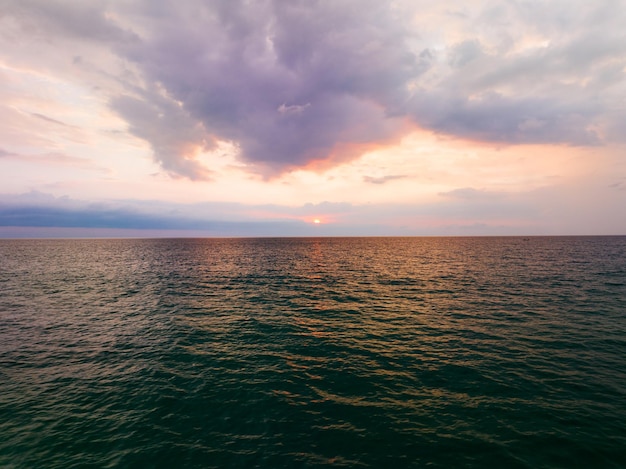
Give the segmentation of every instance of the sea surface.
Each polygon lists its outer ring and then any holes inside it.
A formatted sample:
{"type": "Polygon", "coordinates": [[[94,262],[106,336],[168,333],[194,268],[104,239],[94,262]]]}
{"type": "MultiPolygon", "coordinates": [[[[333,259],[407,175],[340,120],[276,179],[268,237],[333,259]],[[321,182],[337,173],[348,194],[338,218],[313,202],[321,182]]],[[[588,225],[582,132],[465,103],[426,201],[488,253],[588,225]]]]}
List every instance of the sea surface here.
{"type": "Polygon", "coordinates": [[[395,238],[0,240],[0,468],[310,468],[333,467],[378,468],[426,467],[433,468],[626,468],[626,237],[482,237],[473,238],[395,238]]]}

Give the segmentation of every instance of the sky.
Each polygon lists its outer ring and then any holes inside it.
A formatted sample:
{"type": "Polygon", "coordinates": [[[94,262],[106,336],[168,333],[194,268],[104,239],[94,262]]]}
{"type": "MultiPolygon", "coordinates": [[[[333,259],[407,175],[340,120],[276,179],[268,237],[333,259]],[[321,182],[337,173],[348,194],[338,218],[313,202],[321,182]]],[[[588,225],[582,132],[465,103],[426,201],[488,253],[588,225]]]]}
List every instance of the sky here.
{"type": "Polygon", "coordinates": [[[626,0],[288,0],[0,0],[0,237],[305,236],[621,235],[626,233],[626,0]]]}

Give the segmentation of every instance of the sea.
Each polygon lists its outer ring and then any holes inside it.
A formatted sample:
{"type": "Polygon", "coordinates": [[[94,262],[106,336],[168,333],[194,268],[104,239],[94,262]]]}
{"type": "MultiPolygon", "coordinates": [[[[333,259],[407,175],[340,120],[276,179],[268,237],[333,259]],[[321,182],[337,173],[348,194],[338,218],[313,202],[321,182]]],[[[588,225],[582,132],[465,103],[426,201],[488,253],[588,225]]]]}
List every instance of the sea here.
{"type": "Polygon", "coordinates": [[[509,237],[4,240],[0,241],[0,468],[470,468],[626,468],[626,237],[509,237]]]}

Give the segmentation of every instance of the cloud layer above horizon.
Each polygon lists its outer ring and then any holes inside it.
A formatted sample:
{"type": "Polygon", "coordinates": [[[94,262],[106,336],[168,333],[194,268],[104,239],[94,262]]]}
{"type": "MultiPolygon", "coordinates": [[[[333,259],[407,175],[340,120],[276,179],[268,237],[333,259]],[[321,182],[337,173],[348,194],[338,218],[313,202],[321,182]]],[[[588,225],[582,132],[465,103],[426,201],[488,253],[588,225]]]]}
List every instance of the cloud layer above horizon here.
{"type": "MultiPolygon", "coordinates": [[[[337,186],[330,203],[365,203],[369,200],[339,199],[339,179],[352,167],[346,191],[370,191],[374,201],[392,202],[394,190],[399,203],[476,199],[477,195],[536,191],[561,177],[555,184],[571,184],[598,161],[597,184],[613,185],[612,196],[603,196],[603,203],[624,198],[623,148],[626,143],[626,3],[622,0],[517,0],[429,1],[329,0],[304,1],[190,0],[183,2],[144,0],[0,0],[0,118],[8,123],[0,133],[0,162],[13,171],[40,165],[63,177],[33,177],[14,187],[20,192],[40,190],[61,196],[82,173],[99,182],[99,198],[115,198],[117,181],[156,171],[169,177],[214,184],[206,196],[228,200],[219,184],[228,175],[239,174],[234,192],[257,191],[265,201],[285,193],[279,184],[302,188],[323,173],[328,188],[337,186]],[[544,159],[527,165],[543,175],[515,177],[488,180],[475,155],[485,153],[491,164],[495,150],[503,152],[498,175],[521,167],[520,158],[544,159]],[[458,162],[473,167],[465,182],[452,174],[458,162]],[[544,167],[567,161],[563,148],[571,150],[572,167],[557,171],[544,167]],[[427,174],[444,160],[449,166],[427,174]],[[447,150],[434,150],[437,138],[447,150]],[[517,148],[528,148],[531,153],[520,156],[517,148]],[[415,135],[424,135],[427,141],[416,142],[415,135]],[[423,187],[410,193],[409,185],[423,187]],[[413,141],[410,155],[406,142],[413,141]]],[[[97,196],[87,192],[72,194],[86,200],[97,196]]],[[[156,199],[159,193],[153,191],[144,198],[156,199]]],[[[173,194],[176,186],[163,182],[173,194]]]]}
{"type": "Polygon", "coordinates": [[[445,6],[432,6],[430,2],[382,2],[375,0],[313,1],[231,0],[160,2],[5,0],[1,12],[16,42],[41,41],[42,55],[51,41],[71,73],[99,74],[115,82],[101,91],[111,108],[126,122],[131,133],[149,143],[158,162],[171,173],[195,179],[210,177],[210,170],[195,159],[197,152],[214,149],[219,141],[233,142],[241,160],[267,176],[311,165],[329,166],[359,156],[367,149],[398,140],[416,126],[470,139],[506,143],[563,143],[573,145],[597,145],[625,138],[626,12],[619,1],[577,1],[445,2],[445,6]],[[96,61],[89,51],[96,48],[107,51],[109,60],[96,61]],[[71,46],[83,41],[85,50],[71,46]]]}

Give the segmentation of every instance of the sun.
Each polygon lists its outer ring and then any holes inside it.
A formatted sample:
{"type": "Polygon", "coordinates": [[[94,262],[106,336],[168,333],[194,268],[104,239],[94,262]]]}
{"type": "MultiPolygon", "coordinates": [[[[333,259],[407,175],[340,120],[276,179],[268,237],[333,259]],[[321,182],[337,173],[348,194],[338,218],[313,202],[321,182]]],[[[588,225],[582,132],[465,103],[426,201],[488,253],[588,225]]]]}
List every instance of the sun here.
{"type": "Polygon", "coordinates": [[[320,219],[317,218],[313,220],[314,225],[315,224],[319,224],[321,223],[320,219]]]}

